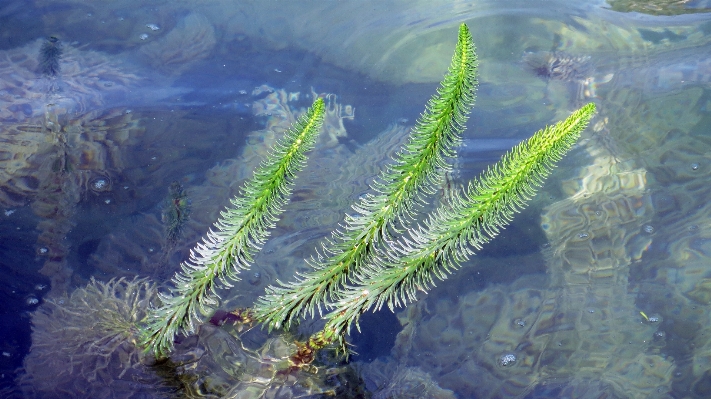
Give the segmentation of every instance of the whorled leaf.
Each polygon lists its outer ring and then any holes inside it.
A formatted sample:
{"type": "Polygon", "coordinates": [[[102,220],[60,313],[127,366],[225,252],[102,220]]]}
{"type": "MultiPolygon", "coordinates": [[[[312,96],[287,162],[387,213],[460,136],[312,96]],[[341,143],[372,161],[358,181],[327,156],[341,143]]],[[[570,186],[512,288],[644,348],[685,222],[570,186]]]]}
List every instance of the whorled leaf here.
{"type": "Polygon", "coordinates": [[[338,299],[340,290],[352,273],[359,271],[372,255],[377,244],[390,238],[393,222],[403,216],[412,216],[415,206],[425,193],[432,193],[442,179],[442,172],[450,169],[447,159],[456,155],[455,148],[459,145],[466,121],[475,99],[477,60],[474,44],[467,25],[461,24],[459,30],[458,41],[449,69],[436,94],[427,103],[425,112],[417,121],[410,134],[409,142],[394,157],[394,163],[386,168],[372,185],[375,194],[366,195],[353,207],[356,215],[347,215],[342,228],[334,232],[331,238],[325,240],[319,253],[308,262],[313,267],[309,272],[298,275],[295,281],[286,283],[280,281],[267,288],[266,294],[259,298],[254,309],[257,319],[271,329],[289,325],[301,316],[314,315],[327,301],[338,299]]]}
{"type": "Polygon", "coordinates": [[[296,173],[304,168],[306,157],[305,153],[314,147],[316,139],[323,123],[325,106],[323,99],[318,98],[303,116],[297,120],[271,150],[270,154],[241,189],[241,195],[232,199],[229,207],[221,212],[219,219],[200,242],[191,251],[189,260],[182,263],[181,269],[172,280],[175,287],[171,292],[160,294],[162,306],[151,310],[143,327],[141,342],[145,349],[154,352],[158,356],[163,356],[172,348],[174,336],[180,331],[194,332],[202,316],[218,303],[215,291],[218,277],[225,286],[231,286],[230,281],[238,280],[238,274],[250,266],[253,256],[261,247],[291,194],[291,188],[296,173]]]}
{"type": "Polygon", "coordinates": [[[408,238],[403,238],[388,249],[379,248],[377,257],[372,257],[372,261],[353,277],[355,283],[346,287],[342,300],[337,303],[334,311],[326,315],[327,324],[317,336],[330,342],[336,341],[344,348],[346,335],[352,323],[357,322],[361,314],[372,308],[379,309],[385,304],[392,309],[416,300],[416,291],[427,291],[434,283],[434,278],[443,279],[471,255],[499,233],[527,203],[534,195],[555,165],[576,142],[595,111],[595,105],[590,103],[575,112],[565,120],[553,126],[542,129],[504,155],[500,161],[481,175],[477,180],[470,182],[466,191],[460,195],[456,195],[450,203],[436,209],[422,226],[411,231],[408,238]]]}

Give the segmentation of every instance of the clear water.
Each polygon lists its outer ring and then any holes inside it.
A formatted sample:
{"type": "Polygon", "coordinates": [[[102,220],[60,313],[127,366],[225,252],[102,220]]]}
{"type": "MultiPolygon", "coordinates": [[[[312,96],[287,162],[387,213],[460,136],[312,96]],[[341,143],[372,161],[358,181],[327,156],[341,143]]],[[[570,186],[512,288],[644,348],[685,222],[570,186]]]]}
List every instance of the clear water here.
{"type": "MultiPolygon", "coordinates": [[[[2,304],[0,342],[0,393],[4,397],[172,397],[191,396],[289,397],[334,390],[342,397],[449,397],[466,398],[533,397],[706,398],[711,390],[711,209],[708,202],[710,185],[711,23],[706,3],[566,1],[212,2],[196,6],[193,1],[124,1],[96,4],[77,1],[6,1],[0,7],[0,294],[2,304]],[[66,312],[91,281],[139,277],[165,284],[264,155],[290,118],[320,95],[327,97],[333,115],[280,221],[244,279],[222,294],[221,310],[250,305],[271,282],[290,280],[358,198],[404,138],[445,72],[462,22],[471,28],[480,61],[478,95],[454,170],[438,196],[471,180],[517,142],[591,100],[599,111],[581,140],[513,223],[458,271],[406,309],[365,314],[349,339],[357,353],[348,364],[323,356],[320,372],[300,371],[290,377],[258,374],[268,361],[283,354],[264,332],[207,325],[198,337],[180,338],[173,364],[146,367],[124,337],[93,344],[86,326],[71,324],[81,317],[66,312]],[[168,192],[172,181],[184,187],[192,211],[177,240],[167,242],[165,214],[174,205],[168,192]],[[41,46],[54,35],[64,51],[56,77],[43,76],[39,63],[41,46]]],[[[122,293],[110,292],[103,300],[84,297],[85,309],[105,309],[109,315],[122,293]]],[[[301,335],[318,329],[318,320],[300,326],[301,335]]]]}

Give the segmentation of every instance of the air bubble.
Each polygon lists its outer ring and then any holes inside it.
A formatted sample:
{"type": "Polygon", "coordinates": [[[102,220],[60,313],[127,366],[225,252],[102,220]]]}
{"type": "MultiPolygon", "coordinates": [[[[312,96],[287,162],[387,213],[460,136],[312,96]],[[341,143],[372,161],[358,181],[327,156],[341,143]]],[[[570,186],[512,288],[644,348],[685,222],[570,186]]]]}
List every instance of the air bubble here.
{"type": "Polygon", "coordinates": [[[501,355],[498,360],[498,365],[503,368],[509,367],[514,365],[516,363],[517,359],[515,355],[511,353],[501,355]]]}
{"type": "Polygon", "coordinates": [[[26,304],[29,306],[33,306],[38,304],[39,302],[39,300],[35,297],[31,296],[26,299],[26,304]]]}
{"type": "Polygon", "coordinates": [[[96,192],[102,192],[107,191],[109,190],[111,185],[109,180],[107,178],[103,177],[99,177],[91,181],[90,185],[92,190],[96,192]]]}
{"type": "Polygon", "coordinates": [[[515,319],[514,322],[515,325],[519,327],[525,327],[526,323],[525,324],[525,320],[521,319],[515,319]]]}
{"type": "Polygon", "coordinates": [[[579,238],[584,239],[589,237],[589,234],[584,232],[580,233],[578,235],[579,238]]]}
{"type": "Polygon", "coordinates": [[[699,166],[699,164],[697,163],[692,163],[690,166],[692,170],[698,170],[699,166]]]}
{"type": "Polygon", "coordinates": [[[645,225],[644,228],[643,228],[646,233],[651,234],[654,232],[654,227],[650,225],[645,225]]]}

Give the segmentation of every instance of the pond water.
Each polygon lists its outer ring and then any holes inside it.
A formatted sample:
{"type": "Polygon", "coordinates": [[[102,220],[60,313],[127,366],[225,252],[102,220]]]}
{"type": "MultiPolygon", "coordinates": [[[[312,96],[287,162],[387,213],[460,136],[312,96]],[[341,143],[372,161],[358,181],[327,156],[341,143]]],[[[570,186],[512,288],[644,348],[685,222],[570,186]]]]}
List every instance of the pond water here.
{"type": "Polygon", "coordinates": [[[405,1],[152,1],[9,0],[0,5],[0,316],[0,396],[10,398],[346,397],[401,398],[706,398],[711,396],[711,26],[709,1],[405,1]],[[321,317],[310,318],[288,332],[269,332],[250,323],[238,323],[226,312],[251,307],[270,285],[293,280],[348,213],[400,148],[449,66],[461,22],[470,27],[479,61],[477,98],[451,170],[410,223],[422,222],[428,212],[485,170],[514,145],[592,101],[598,110],[581,138],[526,207],[500,235],[407,308],[365,313],[347,339],[355,352],[347,360],[326,349],[320,352],[310,368],[289,369],[288,358],[295,346],[324,325],[321,317]],[[219,287],[219,304],[205,311],[197,335],[178,335],[169,361],[157,361],[137,348],[138,327],[195,247],[291,123],[319,97],[326,101],[325,124],[304,170],[298,173],[291,199],[240,281],[219,287]]]}

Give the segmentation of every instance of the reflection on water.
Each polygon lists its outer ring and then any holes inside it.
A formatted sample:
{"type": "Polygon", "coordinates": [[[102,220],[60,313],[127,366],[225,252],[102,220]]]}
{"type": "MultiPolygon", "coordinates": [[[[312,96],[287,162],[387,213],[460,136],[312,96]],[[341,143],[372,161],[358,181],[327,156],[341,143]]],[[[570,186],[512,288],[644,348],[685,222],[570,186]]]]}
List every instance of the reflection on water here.
{"type": "MultiPolygon", "coordinates": [[[[711,231],[709,134],[711,21],[700,2],[590,2],[471,1],[327,2],[214,2],[198,8],[190,1],[115,1],[96,8],[81,1],[34,1],[0,5],[0,214],[3,333],[0,337],[0,392],[6,397],[111,397],[101,389],[114,386],[113,397],[179,397],[178,391],[191,395],[290,397],[328,392],[355,397],[402,397],[416,391],[434,397],[708,397],[711,384],[711,321],[706,310],[711,301],[711,231]],[[459,22],[469,23],[480,57],[480,88],[461,154],[442,194],[472,178],[512,145],[585,102],[595,101],[599,111],[577,148],[512,226],[457,274],[397,316],[364,319],[360,326],[370,332],[353,340],[363,342],[356,371],[325,355],[321,369],[283,376],[276,370],[293,343],[288,335],[271,336],[247,326],[205,324],[197,337],[181,338],[171,364],[154,365],[133,351],[135,319],[156,288],[136,278],[149,278],[159,286],[169,278],[288,124],[319,94],[329,101],[326,129],[298,181],[291,202],[248,276],[222,297],[224,309],[250,305],[275,280],[289,281],[319,240],[328,235],[405,138],[407,130],[446,69],[459,22]],[[42,73],[40,50],[53,35],[61,44],[58,73],[42,73]],[[169,215],[188,208],[191,217],[181,220],[180,234],[167,237],[169,215]],[[101,316],[112,322],[109,335],[74,334],[87,326],[67,325],[69,321],[108,329],[101,316]],[[183,187],[179,202],[166,198],[173,181],[183,187]],[[63,359],[70,365],[60,371],[42,366],[63,359]],[[676,17],[620,13],[617,9],[676,17]]],[[[309,321],[295,335],[319,327],[309,321]]]]}

